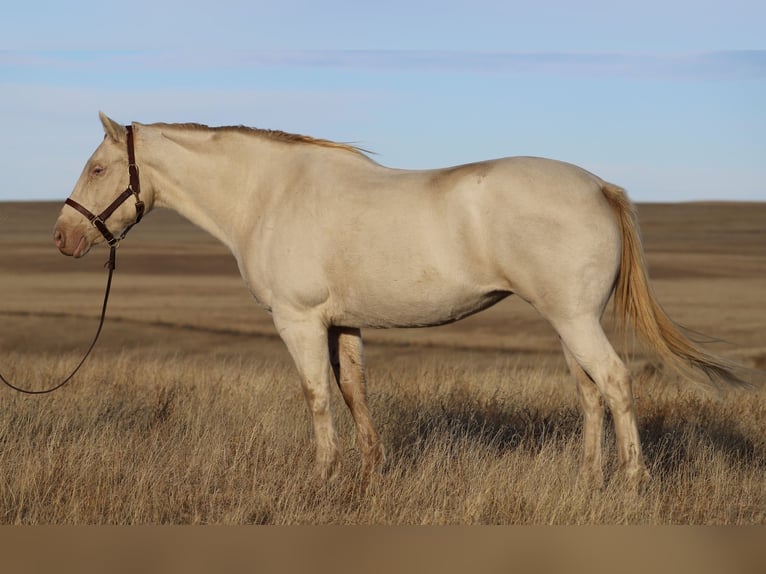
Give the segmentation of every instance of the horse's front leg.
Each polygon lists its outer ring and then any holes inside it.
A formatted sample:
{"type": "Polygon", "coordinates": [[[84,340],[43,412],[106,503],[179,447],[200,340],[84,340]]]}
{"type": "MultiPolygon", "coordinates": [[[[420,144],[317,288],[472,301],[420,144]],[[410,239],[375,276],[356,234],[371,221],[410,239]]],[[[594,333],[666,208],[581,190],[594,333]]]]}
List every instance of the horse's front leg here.
{"type": "Polygon", "coordinates": [[[325,481],[331,479],[337,474],[339,463],[339,454],[330,405],[330,366],[328,348],[328,328],[316,320],[287,318],[274,314],[274,323],[282,339],[285,343],[295,363],[300,375],[304,393],[312,418],[316,451],[315,473],[318,478],[325,481]]]}

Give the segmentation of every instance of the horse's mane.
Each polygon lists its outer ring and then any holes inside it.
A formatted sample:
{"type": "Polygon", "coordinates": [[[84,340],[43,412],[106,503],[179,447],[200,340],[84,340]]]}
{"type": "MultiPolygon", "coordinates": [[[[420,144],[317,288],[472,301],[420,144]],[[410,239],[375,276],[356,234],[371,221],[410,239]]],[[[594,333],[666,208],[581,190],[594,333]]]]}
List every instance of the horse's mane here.
{"type": "Polygon", "coordinates": [[[195,131],[220,132],[231,131],[252,135],[260,136],[289,144],[294,143],[303,143],[344,150],[363,155],[370,152],[352,144],[316,138],[310,136],[290,133],[279,130],[264,129],[256,128],[240,125],[212,127],[202,124],[196,123],[157,123],[156,126],[170,128],[195,131]]]}

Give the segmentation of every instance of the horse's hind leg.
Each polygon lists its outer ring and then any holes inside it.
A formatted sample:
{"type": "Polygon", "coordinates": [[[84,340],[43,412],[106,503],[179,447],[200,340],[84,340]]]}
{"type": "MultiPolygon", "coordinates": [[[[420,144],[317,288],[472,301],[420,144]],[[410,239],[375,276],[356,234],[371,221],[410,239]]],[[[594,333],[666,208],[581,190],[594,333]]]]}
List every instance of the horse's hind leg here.
{"type": "Polygon", "coordinates": [[[603,469],[602,456],[604,408],[600,393],[596,385],[582,368],[567,347],[562,343],[566,361],[576,383],[578,395],[584,416],[583,425],[583,446],[581,467],[584,477],[597,487],[603,485],[603,469]]]}
{"type": "Polygon", "coordinates": [[[368,476],[380,472],[384,461],[384,453],[368,409],[366,393],[366,381],[362,337],[359,329],[350,328],[332,327],[329,332],[330,359],[339,388],[355,422],[357,440],[363,459],[363,473],[368,476]]]}
{"type": "MultiPolygon", "coordinates": [[[[593,381],[604,398],[612,414],[617,444],[620,467],[626,478],[633,483],[641,483],[649,477],[645,467],[637,426],[633,396],[628,370],[615,352],[604,333],[597,316],[580,315],[561,321],[554,321],[554,325],[568,351],[587,376],[593,381]]],[[[588,400],[593,400],[592,391],[588,394],[588,400]]]]}

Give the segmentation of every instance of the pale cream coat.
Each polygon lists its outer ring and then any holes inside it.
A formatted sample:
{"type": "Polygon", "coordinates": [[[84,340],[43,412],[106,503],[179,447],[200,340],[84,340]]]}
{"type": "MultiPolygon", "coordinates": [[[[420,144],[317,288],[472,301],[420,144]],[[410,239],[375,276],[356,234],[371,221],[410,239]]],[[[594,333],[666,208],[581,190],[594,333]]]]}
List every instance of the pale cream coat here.
{"type": "MultiPolygon", "coordinates": [[[[273,315],[275,325],[297,365],[314,424],[318,475],[328,478],[337,470],[338,448],[330,408],[330,371],[334,373],[355,421],[366,471],[379,471],[384,455],[367,408],[361,327],[418,327],[445,324],[479,311],[514,293],[532,304],[560,335],[567,361],[575,377],[584,412],[584,471],[599,483],[602,479],[603,396],[613,415],[621,468],[632,481],[646,478],[628,373],[604,334],[599,320],[616,285],[618,314],[633,323],[659,352],[697,366],[713,377],[737,382],[724,364],[696,348],[681,335],[656,302],[648,285],[632,206],[622,190],[571,164],[531,157],[507,158],[438,170],[408,171],[385,168],[350,146],[300,136],[242,128],[210,128],[195,125],[133,124],[143,197],[148,210],[158,207],[172,208],[222,241],[234,254],[246,284],[256,301],[273,315]]],[[[71,197],[97,214],[125,188],[128,176],[124,127],[101,115],[106,137],[87,163],[71,197]]],[[[65,205],[55,227],[58,247],[66,254],[80,257],[103,238],[80,214],[65,205]]],[[[116,235],[136,217],[130,201],[107,222],[116,235]]]]}

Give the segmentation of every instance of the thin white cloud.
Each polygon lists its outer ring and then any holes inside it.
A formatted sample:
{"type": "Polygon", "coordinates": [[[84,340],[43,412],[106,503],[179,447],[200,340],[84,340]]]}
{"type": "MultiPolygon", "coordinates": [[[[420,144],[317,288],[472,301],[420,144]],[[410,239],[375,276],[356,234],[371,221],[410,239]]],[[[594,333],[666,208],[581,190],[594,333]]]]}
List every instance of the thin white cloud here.
{"type": "Polygon", "coordinates": [[[440,51],[344,50],[340,51],[290,51],[237,53],[229,64],[247,67],[292,67],[444,72],[550,75],[576,75],[649,77],[691,79],[766,78],[766,50],[687,53],[658,53],[654,54],[630,53],[506,52],[440,51]]]}
{"type": "Polygon", "coordinates": [[[96,72],[107,69],[112,74],[156,70],[175,72],[293,68],[444,73],[561,76],[625,77],[638,79],[715,80],[766,79],[766,50],[697,52],[682,53],[534,52],[415,50],[285,50],[259,51],[188,51],[42,52],[10,51],[0,52],[0,69],[5,69],[6,82],[13,78],[13,70],[75,70],[96,72]]]}

